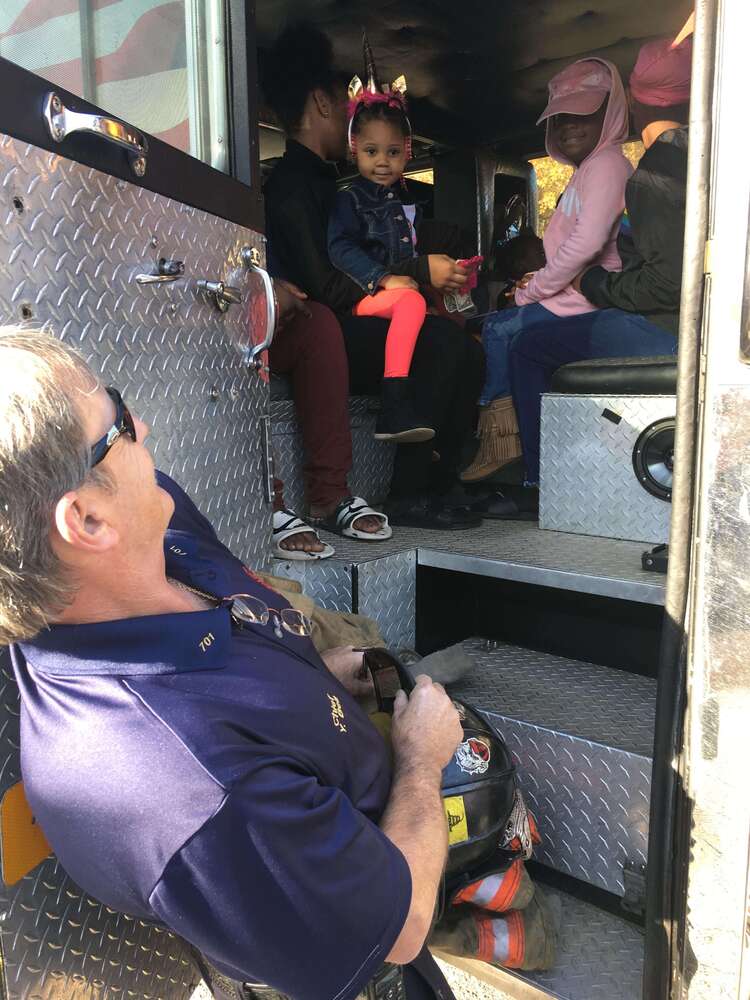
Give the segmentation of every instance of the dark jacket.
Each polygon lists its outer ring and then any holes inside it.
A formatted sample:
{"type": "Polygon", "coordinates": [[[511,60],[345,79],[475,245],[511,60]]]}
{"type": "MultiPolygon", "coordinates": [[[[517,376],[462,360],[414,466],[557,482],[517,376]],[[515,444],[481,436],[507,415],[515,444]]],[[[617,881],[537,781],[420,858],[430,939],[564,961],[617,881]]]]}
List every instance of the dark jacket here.
{"type": "MultiPolygon", "coordinates": [[[[415,257],[412,232],[399,192],[391,187],[381,185],[360,176],[354,180],[348,189],[338,192],[328,227],[328,252],[332,264],[350,277],[367,293],[374,294],[379,290],[379,282],[387,274],[392,273],[392,268],[415,257]]],[[[417,209],[415,226],[419,216],[417,209]]]]}
{"type": "Polygon", "coordinates": [[[600,308],[614,307],[643,315],[650,321],[676,335],[678,331],[685,218],[688,134],[687,127],[664,132],[645,152],[626,187],[625,198],[627,214],[618,239],[618,249],[623,265],[622,272],[610,272],[600,267],[588,269],[581,280],[581,290],[587,299],[600,308]]]}
{"type": "MultiPolygon", "coordinates": [[[[273,170],[264,187],[270,272],[276,277],[284,278],[298,285],[314,300],[326,304],[337,313],[350,312],[354,305],[364,297],[363,289],[348,276],[333,266],[328,255],[328,220],[333,210],[336,197],[336,169],[299,143],[289,139],[285,155],[273,170]]],[[[422,284],[430,282],[427,257],[411,257],[393,269],[393,273],[407,274],[422,284]]]]}

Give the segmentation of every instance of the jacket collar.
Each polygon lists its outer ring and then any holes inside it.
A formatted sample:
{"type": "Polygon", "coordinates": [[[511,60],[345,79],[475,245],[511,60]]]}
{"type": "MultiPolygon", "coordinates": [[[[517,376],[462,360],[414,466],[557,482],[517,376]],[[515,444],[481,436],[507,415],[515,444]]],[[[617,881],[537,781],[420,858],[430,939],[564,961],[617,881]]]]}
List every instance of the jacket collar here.
{"type": "Polygon", "coordinates": [[[368,197],[381,201],[386,201],[389,193],[391,193],[400,200],[399,190],[394,190],[393,187],[387,187],[358,175],[352,182],[351,187],[356,187],[363,191],[368,197]]]}
{"type": "Polygon", "coordinates": [[[335,165],[324,160],[305,146],[293,139],[287,139],[284,160],[289,164],[304,170],[318,173],[328,178],[338,178],[338,171],[335,165]]]}

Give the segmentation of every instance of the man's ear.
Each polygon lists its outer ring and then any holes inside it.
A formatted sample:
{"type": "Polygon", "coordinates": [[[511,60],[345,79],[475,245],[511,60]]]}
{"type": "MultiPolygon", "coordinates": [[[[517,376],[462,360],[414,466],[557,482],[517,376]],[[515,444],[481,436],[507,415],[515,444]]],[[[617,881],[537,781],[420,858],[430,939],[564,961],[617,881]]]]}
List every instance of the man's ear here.
{"type": "Polygon", "coordinates": [[[94,554],[107,552],[116,546],[119,540],[119,532],[109,521],[107,505],[103,501],[98,491],[83,489],[64,494],[57,503],[55,509],[55,525],[59,538],[74,549],[84,553],[94,554]]]}
{"type": "Polygon", "coordinates": [[[326,119],[330,117],[332,108],[330,96],[322,88],[317,88],[312,91],[313,104],[318,113],[321,117],[326,119]]]}

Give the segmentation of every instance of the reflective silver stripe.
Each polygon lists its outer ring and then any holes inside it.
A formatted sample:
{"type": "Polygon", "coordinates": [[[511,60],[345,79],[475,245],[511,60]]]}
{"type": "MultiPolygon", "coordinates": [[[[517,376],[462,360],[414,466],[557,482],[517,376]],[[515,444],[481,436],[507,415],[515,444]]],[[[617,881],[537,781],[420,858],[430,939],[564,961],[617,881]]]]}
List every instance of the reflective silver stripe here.
{"type": "Polygon", "coordinates": [[[507,962],[509,955],[509,934],[507,921],[503,918],[495,918],[491,922],[494,938],[493,960],[502,963],[507,962]]]}
{"type": "Polygon", "coordinates": [[[470,900],[471,904],[482,906],[487,906],[492,900],[500,888],[507,873],[492,875],[482,880],[481,884],[470,900]]]}

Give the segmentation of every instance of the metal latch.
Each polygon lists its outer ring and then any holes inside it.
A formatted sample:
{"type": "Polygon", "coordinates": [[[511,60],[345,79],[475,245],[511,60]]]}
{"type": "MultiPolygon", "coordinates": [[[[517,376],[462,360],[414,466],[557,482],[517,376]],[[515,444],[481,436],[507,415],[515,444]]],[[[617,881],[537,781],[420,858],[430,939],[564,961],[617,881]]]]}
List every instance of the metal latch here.
{"type": "Polygon", "coordinates": [[[644,863],[632,861],[626,861],[623,866],[623,882],[625,891],[621,903],[623,909],[640,917],[645,914],[646,900],[646,888],[647,868],[644,863]]]}
{"type": "Polygon", "coordinates": [[[158,284],[172,282],[177,280],[184,275],[184,263],[179,260],[160,258],[157,264],[157,271],[153,274],[138,274],[135,279],[138,284],[158,284]]]}
{"type": "Polygon", "coordinates": [[[43,117],[52,139],[56,142],[61,142],[71,134],[82,132],[96,135],[125,149],[128,153],[131,166],[136,176],[141,177],[145,175],[147,164],[148,141],[144,133],[130,125],[102,114],[96,114],[75,112],[66,107],[57,93],[50,91],[45,98],[43,108],[43,117]]]}
{"type": "Polygon", "coordinates": [[[213,298],[216,306],[224,314],[232,304],[240,304],[242,301],[242,294],[240,289],[235,287],[226,285],[221,281],[214,281],[207,279],[198,279],[197,284],[198,290],[213,298]]]}

